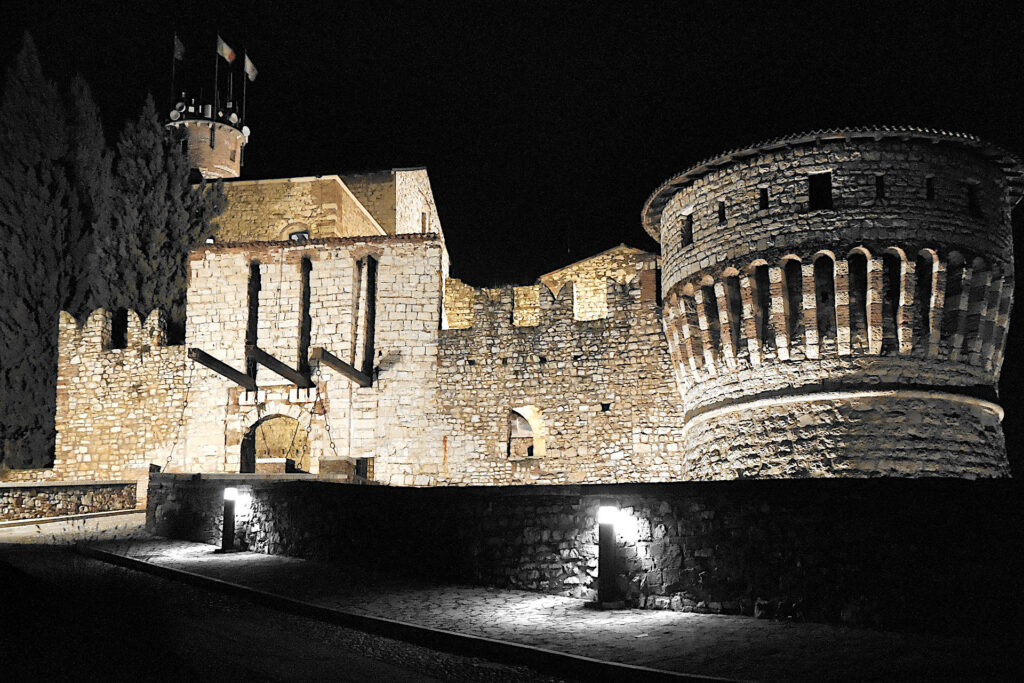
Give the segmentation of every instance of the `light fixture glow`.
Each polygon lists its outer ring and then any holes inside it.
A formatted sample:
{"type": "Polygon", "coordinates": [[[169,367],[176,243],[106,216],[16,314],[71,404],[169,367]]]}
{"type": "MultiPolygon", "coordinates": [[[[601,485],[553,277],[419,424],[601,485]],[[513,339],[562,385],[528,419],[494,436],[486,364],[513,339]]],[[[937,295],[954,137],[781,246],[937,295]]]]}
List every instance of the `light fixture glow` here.
{"type": "Polygon", "coordinates": [[[618,516],[619,510],[617,506],[607,505],[602,505],[598,507],[597,520],[599,524],[614,524],[616,521],[618,516]]]}
{"type": "Polygon", "coordinates": [[[223,492],[223,496],[224,500],[229,501],[227,500],[233,501],[237,499],[238,495],[238,489],[234,487],[226,487],[223,492]]]}

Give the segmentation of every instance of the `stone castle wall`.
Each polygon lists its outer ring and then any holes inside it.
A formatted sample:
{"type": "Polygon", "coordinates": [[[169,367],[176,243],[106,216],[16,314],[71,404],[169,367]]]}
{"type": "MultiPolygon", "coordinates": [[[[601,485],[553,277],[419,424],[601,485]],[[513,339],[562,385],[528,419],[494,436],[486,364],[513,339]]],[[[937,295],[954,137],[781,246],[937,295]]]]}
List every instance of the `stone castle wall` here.
{"type": "Polygon", "coordinates": [[[253,243],[209,247],[193,253],[188,308],[187,346],[199,348],[241,372],[246,368],[245,340],[250,313],[248,299],[251,264],[258,263],[260,276],[257,346],[293,368],[300,369],[302,317],[303,259],[309,262],[310,347],[322,347],[351,365],[362,368],[365,331],[366,280],[357,263],[368,256],[377,261],[376,313],[374,329],[373,386],[363,388],[324,366],[315,377],[315,389],[299,389],[263,366],[255,369],[259,392],[248,392],[205,367],[197,367],[187,416],[188,453],[182,466],[186,471],[239,472],[241,442],[248,428],[265,418],[279,414],[296,419],[304,431],[308,426],[312,473],[316,473],[325,459],[373,457],[376,479],[388,483],[429,483],[438,472],[443,444],[436,421],[437,341],[441,311],[440,289],[442,248],[435,235],[403,235],[313,241],[307,244],[253,243]]]}
{"type": "Polygon", "coordinates": [[[1014,203],[1006,163],[956,137],[918,139],[880,134],[793,140],[714,160],[666,182],[649,200],[644,219],[662,240],[665,325],[688,421],[685,448],[695,461],[694,477],[703,478],[742,476],[1005,476],[1008,471],[994,388],[1002,362],[1013,292],[1012,245],[1008,216],[1014,203]],[[812,184],[825,179],[824,201],[812,198],[812,184]]]}
{"type": "Polygon", "coordinates": [[[144,492],[150,464],[164,465],[174,448],[180,451],[185,435],[180,425],[185,389],[185,347],[164,345],[164,322],[160,312],[153,312],[142,324],[133,311],[127,311],[127,329],[124,348],[113,348],[112,315],[100,308],[81,326],[68,313],[60,313],[56,425],[57,435],[53,477],[66,480],[112,480],[139,481],[144,492]]]}
{"type": "Polygon", "coordinates": [[[478,484],[666,481],[682,478],[685,455],[679,447],[683,423],[655,294],[656,256],[627,249],[604,259],[585,260],[578,275],[584,283],[600,282],[600,294],[576,295],[576,281],[562,280],[556,294],[546,285],[477,290],[449,282],[446,304],[450,329],[441,332],[439,364],[439,395],[445,420],[448,483],[478,484]],[[509,431],[513,413],[527,419],[532,429],[532,455],[527,455],[509,431]],[[604,311],[604,317],[594,318],[595,311],[604,311]]]}

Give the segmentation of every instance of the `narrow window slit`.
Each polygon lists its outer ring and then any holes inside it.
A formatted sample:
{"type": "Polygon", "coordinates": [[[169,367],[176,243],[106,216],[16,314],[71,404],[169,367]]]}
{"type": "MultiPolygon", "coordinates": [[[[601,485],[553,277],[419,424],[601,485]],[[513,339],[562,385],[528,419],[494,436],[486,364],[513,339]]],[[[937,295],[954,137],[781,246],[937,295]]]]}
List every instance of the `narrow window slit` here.
{"type": "Polygon", "coordinates": [[[833,209],[832,186],[832,180],[830,171],[825,173],[814,174],[808,175],[809,210],[833,209]]]}

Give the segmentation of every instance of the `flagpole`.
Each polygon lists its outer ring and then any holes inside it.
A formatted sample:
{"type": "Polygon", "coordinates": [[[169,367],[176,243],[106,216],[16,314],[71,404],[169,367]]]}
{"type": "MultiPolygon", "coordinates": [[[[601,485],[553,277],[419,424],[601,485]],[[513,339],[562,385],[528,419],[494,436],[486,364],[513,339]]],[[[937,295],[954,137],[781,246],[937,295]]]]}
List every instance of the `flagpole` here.
{"type": "Polygon", "coordinates": [[[244,126],[245,121],[246,107],[247,81],[249,80],[248,75],[245,71],[245,65],[248,63],[247,50],[242,53],[244,58],[243,65],[243,99],[241,111],[241,122],[244,126]]]}
{"type": "MultiPolygon", "coordinates": [[[[219,62],[220,58],[219,51],[215,48],[215,76],[213,98],[213,105],[211,113],[211,120],[216,120],[216,113],[218,106],[218,88],[219,66],[219,62]]],[[[219,48],[219,32],[218,35],[218,43],[217,47],[219,48]]]]}
{"type": "Polygon", "coordinates": [[[177,50],[177,37],[175,32],[173,36],[172,53],[172,75],[171,84],[172,94],[171,101],[172,107],[175,102],[175,78],[176,72],[177,50]]]}

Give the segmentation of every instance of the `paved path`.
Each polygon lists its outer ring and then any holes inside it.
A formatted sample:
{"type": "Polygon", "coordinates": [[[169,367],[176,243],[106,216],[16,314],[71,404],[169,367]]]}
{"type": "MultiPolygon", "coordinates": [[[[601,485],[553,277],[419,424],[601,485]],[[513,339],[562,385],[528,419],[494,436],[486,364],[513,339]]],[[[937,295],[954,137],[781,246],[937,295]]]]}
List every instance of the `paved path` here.
{"type": "Polygon", "coordinates": [[[161,539],[100,543],[97,547],[171,568],[180,569],[329,607],[473,635],[494,638],[601,659],[695,674],[753,680],[988,680],[1005,678],[1019,649],[1013,636],[1002,642],[882,632],[818,624],[779,623],[745,617],[642,610],[594,611],[575,599],[517,591],[425,583],[362,569],[252,553],[214,554],[214,546],[161,539]]]}
{"type": "Polygon", "coordinates": [[[149,534],[144,530],[146,510],[127,510],[110,513],[97,513],[30,520],[23,520],[0,522],[0,544],[66,545],[79,542],[142,537],[149,538],[149,534]]]}

